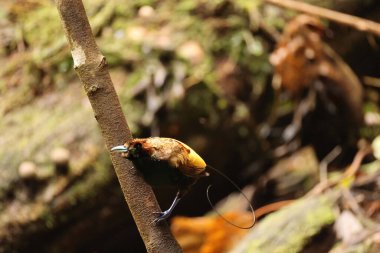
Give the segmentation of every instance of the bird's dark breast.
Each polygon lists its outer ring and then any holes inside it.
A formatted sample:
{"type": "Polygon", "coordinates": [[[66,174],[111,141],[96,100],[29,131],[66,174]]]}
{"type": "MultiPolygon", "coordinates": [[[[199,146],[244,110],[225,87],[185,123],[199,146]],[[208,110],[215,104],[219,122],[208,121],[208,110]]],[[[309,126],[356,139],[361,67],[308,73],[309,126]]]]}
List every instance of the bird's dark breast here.
{"type": "Polygon", "coordinates": [[[177,169],[169,166],[168,162],[164,161],[159,161],[148,158],[140,158],[132,160],[136,168],[142,173],[144,178],[150,185],[155,186],[178,186],[179,183],[185,176],[177,169]]]}

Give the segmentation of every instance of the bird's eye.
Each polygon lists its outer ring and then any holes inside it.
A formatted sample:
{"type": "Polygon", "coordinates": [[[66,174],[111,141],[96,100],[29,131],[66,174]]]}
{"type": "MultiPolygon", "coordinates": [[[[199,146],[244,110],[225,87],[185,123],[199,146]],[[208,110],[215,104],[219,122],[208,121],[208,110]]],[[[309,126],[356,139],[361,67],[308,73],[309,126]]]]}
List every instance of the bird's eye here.
{"type": "Polygon", "coordinates": [[[137,150],[141,150],[142,146],[142,144],[140,143],[136,143],[134,146],[135,149],[137,150]]]}
{"type": "Polygon", "coordinates": [[[129,157],[132,158],[138,158],[140,157],[143,150],[142,145],[141,143],[133,143],[133,144],[129,150],[129,157]]]}

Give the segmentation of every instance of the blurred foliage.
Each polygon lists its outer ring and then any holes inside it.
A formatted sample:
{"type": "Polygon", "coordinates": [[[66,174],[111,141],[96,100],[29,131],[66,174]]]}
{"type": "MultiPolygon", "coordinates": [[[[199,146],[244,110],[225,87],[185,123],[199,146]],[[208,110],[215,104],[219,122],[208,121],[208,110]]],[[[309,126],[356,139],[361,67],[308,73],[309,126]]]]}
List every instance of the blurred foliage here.
{"type": "MultiPolygon", "coordinates": [[[[271,83],[272,68],[268,60],[269,52],[273,49],[275,40],[271,28],[283,25],[283,13],[271,6],[260,6],[260,1],[192,1],[188,0],[179,2],[169,1],[97,1],[84,1],[84,2],[97,43],[109,63],[111,74],[128,120],[134,133],[141,136],[158,135],[176,137],[184,140],[202,152],[211,148],[201,144],[206,142],[210,145],[222,135],[229,139],[238,139],[242,145],[226,147],[224,152],[229,152],[245,165],[252,161],[252,155],[270,147],[257,137],[257,126],[269,117],[273,98],[271,83]],[[263,23],[261,13],[266,13],[264,22],[268,21],[268,25],[263,23]]],[[[61,92],[76,81],[72,61],[55,6],[51,1],[20,0],[15,2],[1,3],[4,25],[0,32],[0,62],[4,65],[0,70],[0,116],[6,115],[29,103],[38,97],[57,91],[61,92]]],[[[221,164],[226,162],[219,158],[221,164]]]]}
{"type": "MultiPolygon", "coordinates": [[[[285,12],[272,6],[261,5],[261,1],[191,0],[178,1],[107,1],[98,0],[84,2],[97,43],[108,60],[112,77],[132,129],[136,135],[164,135],[183,139],[202,153],[215,149],[206,146],[217,145],[216,158],[211,160],[227,167],[232,163],[219,153],[227,153],[234,159],[233,166],[242,167],[252,164],[254,156],[263,154],[282,143],[281,133],[290,120],[295,104],[285,96],[277,96],[272,86],[272,69],[268,59],[279,37],[278,28],[282,28],[293,13],[285,12]],[[220,144],[220,135],[227,141],[232,140],[234,145],[220,144]],[[272,124],[279,119],[285,121],[280,128],[272,124]],[[278,106],[274,116],[272,108],[278,106]]],[[[77,85],[72,61],[55,6],[52,1],[21,0],[0,3],[0,62],[3,66],[0,70],[0,116],[6,117],[0,129],[5,132],[15,121],[10,114],[30,103],[37,97],[65,90],[70,86],[77,85]]],[[[16,125],[32,124],[34,116],[45,110],[43,106],[38,111],[19,115],[16,125]]],[[[379,98],[377,92],[372,92],[365,107],[368,112],[378,115],[377,102],[379,98]]],[[[4,152],[19,153],[27,145],[40,147],[40,143],[23,138],[19,147],[4,152]]],[[[28,136],[21,127],[16,129],[3,140],[4,145],[14,142],[11,136],[28,136]]],[[[3,162],[4,166],[16,167],[20,161],[13,156],[6,155],[12,163],[3,162]]],[[[322,1],[332,5],[339,5],[339,1],[322,1]]],[[[366,129],[362,133],[367,136],[375,134],[366,129]]],[[[52,116],[47,127],[56,124],[52,116]]],[[[94,128],[85,123],[87,131],[94,128]]]]}
{"type": "MultiPolygon", "coordinates": [[[[136,101],[134,108],[140,108],[142,114],[141,121],[144,125],[151,125],[153,118],[153,114],[162,107],[175,106],[183,97],[185,93],[190,106],[197,106],[194,111],[210,114],[210,103],[215,103],[220,110],[237,103],[224,100],[223,89],[219,86],[215,76],[215,69],[219,60],[225,58],[231,62],[232,68],[242,68],[255,88],[247,95],[255,100],[263,92],[266,79],[271,69],[267,59],[269,45],[255,34],[259,26],[257,9],[258,1],[237,1],[233,3],[228,1],[182,1],[178,3],[170,1],[84,1],[94,33],[97,37],[99,47],[106,56],[112,69],[118,67],[126,71],[127,79],[122,83],[115,83],[121,88],[120,93],[122,101],[130,103],[130,97],[142,92],[148,101],[136,101]],[[200,91],[209,93],[211,97],[202,99],[200,104],[192,95],[198,96],[200,91]],[[153,91],[149,91],[148,86],[152,86],[153,91]]],[[[71,60],[55,8],[51,1],[18,1],[14,3],[8,3],[8,13],[4,13],[6,26],[2,31],[5,37],[1,39],[2,49],[0,55],[8,58],[0,72],[2,78],[0,94],[5,97],[0,104],[0,111],[2,115],[30,101],[33,97],[68,85],[67,79],[73,76],[71,60]]],[[[215,119],[214,124],[219,124],[222,119],[215,119]]]]}
{"type": "MultiPolygon", "coordinates": [[[[183,132],[189,132],[197,126],[211,130],[222,124],[242,138],[250,137],[257,142],[257,137],[254,129],[261,123],[268,120],[272,106],[273,92],[270,83],[272,68],[268,60],[269,53],[273,50],[278,35],[275,29],[284,26],[287,14],[272,6],[262,6],[260,1],[187,0],[178,2],[168,1],[98,1],[84,1],[91,25],[99,46],[106,57],[113,73],[117,73],[113,78],[122,102],[133,108],[133,116],[128,118],[132,125],[138,124],[139,128],[133,127],[135,131],[143,129],[150,130],[148,134],[161,134],[176,136],[180,127],[183,132]],[[186,128],[190,122],[193,126],[186,128]]],[[[20,0],[15,2],[2,3],[0,30],[0,56],[3,67],[0,71],[0,116],[32,101],[34,97],[56,90],[64,89],[74,77],[72,69],[72,62],[55,7],[51,1],[20,0]]],[[[285,102],[282,108],[286,110],[289,103],[285,102]]],[[[331,6],[339,3],[326,1],[331,6]]]]}
{"type": "MultiPolygon", "coordinates": [[[[274,46],[259,35],[261,29],[258,22],[257,1],[182,1],[178,3],[171,1],[115,1],[84,1],[93,31],[100,49],[105,55],[109,63],[111,75],[130,124],[135,133],[143,135],[160,134],[174,137],[181,135],[194,141],[191,145],[203,143],[205,138],[220,140],[220,133],[213,133],[215,129],[222,129],[224,137],[237,135],[248,142],[254,143],[254,138],[245,138],[249,135],[255,135],[253,126],[257,124],[254,117],[255,103],[264,93],[271,70],[268,60],[268,52],[274,46]]],[[[105,185],[111,184],[112,173],[108,159],[104,159],[104,148],[89,106],[83,93],[78,92],[79,84],[73,70],[72,60],[56,9],[52,1],[19,0],[0,3],[0,62],[3,66],[0,70],[0,131],[7,134],[1,136],[0,156],[5,158],[0,161],[0,196],[2,200],[0,220],[1,229],[0,237],[17,243],[20,234],[29,234],[50,229],[69,220],[71,208],[85,202],[87,206],[97,205],[104,202],[87,200],[99,194],[105,185]],[[62,146],[70,152],[70,169],[67,175],[58,175],[51,157],[51,151],[62,146]],[[23,178],[21,167],[25,164],[32,164],[33,179],[23,178]],[[33,181],[37,188],[25,186],[25,180],[33,181]]],[[[231,145],[226,148],[236,149],[231,157],[243,150],[247,161],[251,160],[251,150],[247,152],[244,145],[237,147],[231,145]]],[[[218,154],[219,160],[225,159],[218,154]]],[[[251,144],[255,150],[257,144],[251,144]]]]}

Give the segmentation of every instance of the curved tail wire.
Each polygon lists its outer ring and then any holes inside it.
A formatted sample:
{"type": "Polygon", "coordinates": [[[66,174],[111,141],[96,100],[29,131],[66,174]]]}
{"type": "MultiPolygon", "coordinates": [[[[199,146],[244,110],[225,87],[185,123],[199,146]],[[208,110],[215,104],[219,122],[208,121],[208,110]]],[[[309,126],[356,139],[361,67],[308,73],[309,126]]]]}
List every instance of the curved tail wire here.
{"type": "Polygon", "coordinates": [[[215,212],[226,222],[231,225],[241,229],[249,229],[253,227],[255,225],[256,221],[256,215],[254,210],[248,198],[237,185],[234,181],[233,181],[226,175],[225,174],[209,165],[207,165],[207,168],[211,169],[216,172],[232,184],[242,195],[247,201],[251,210],[251,211],[253,218],[253,222],[250,226],[246,227],[242,227],[235,224],[228,220],[215,208],[210,199],[209,192],[212,186],[213,185],[209,185],[206,192],[207,199],[210,205],[215,212]]]}

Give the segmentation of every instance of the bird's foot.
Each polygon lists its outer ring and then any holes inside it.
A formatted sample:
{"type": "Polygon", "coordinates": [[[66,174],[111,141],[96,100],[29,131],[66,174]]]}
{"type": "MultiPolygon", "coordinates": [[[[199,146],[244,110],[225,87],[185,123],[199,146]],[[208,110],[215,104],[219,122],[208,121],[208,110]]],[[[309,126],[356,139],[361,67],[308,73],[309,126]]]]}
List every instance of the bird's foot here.
{"type": "Polygon", "coordinates": [[[170,212],[167,210],[163,212],[155,212],[153,213],[158,215],[159,216],[155,219],[154,219],[153,223],[156,224],[162,221],[167,219],[170,216],[171,212],[170,212]]]}

